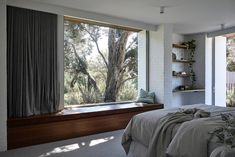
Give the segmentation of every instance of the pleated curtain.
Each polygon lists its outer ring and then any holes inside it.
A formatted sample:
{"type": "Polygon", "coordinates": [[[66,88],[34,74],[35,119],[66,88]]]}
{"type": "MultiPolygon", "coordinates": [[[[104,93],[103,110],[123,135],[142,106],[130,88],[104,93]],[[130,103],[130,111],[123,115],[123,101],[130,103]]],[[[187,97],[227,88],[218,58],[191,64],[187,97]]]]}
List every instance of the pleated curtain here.
{"type": "Polygon", "coordinates": [[[24,117],[49,113],[53,113],[58,111],[60,94],[59,91],[58,66],[57,59],[57,15],[38,11],[7,6],[7,78],[8,116],[9,118],[24,117]]]}

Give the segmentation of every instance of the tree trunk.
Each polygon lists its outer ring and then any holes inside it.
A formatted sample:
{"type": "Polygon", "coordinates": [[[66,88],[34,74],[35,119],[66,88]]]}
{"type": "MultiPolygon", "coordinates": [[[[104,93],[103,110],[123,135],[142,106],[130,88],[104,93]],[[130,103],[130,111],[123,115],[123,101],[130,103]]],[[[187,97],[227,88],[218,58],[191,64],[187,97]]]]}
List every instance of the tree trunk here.
{"type": "Polygon", "coordinates": [[[123,73],[124,71],[122,70],[125,59],[125,51],[128,37],[130,33],[131,32],[120,30],[118,30],[110,28],[109,30],[108,45],[108,67],[106,85],[104,101],[107,102],[115,102],[117,98],[118,93],[120,88],[120,85],[123,79],[123,73]]]}

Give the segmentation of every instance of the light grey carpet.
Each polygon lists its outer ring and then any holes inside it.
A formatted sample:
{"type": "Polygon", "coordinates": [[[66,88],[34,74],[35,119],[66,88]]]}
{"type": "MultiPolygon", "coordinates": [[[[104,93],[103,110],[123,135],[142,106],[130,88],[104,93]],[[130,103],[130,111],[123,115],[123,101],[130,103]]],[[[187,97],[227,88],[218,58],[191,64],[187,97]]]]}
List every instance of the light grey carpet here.
{"type": "Polygon", "coordinates": [[[110,132],[88,136],[77,138],[61,141],[44,144],[16,149],[5,152],[0,152],[0,157],[126,157],[124,151],[121,146],[121,138],[123,131],[124,130],[120,130],[116,131],[110,132]]]}

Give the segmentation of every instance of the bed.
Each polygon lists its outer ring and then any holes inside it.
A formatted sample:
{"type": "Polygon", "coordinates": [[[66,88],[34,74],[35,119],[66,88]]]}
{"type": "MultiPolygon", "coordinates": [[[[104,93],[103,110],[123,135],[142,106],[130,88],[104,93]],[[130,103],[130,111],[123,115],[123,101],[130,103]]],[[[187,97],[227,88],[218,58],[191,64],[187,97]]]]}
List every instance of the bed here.
{"type": "Polygon", "coordinates": [[[122,145],[127,154],[128,157],[162,157],[166,156],[173,157],[207,157],[216,146],[214,141],[208,142],[210,138],[208,132],[213,131],[217,127],[224,124],[220,116],[221,113],[230,113],[235,115],[235,109],[233,108],[213,106],[209,105],[201,104],[197,104],[193,105],[189,105],[178,108],[164,109],[151,111],[139,114],[133,117],[129,123],[124,131],[122,141],[122,145]],[[196,118],[191,120],[186,117],[182,119],[177,118],[177,122],[171,115],[171,121],[176,123],[167,123],[163,125],[163,118],[170,114],[174,114],[183,110],[190,110],[195,109],[204,111],[210,113],[209,117],[196,118]],[[170,126],[172,129],[162,130],[166,125],[170,126]]]}

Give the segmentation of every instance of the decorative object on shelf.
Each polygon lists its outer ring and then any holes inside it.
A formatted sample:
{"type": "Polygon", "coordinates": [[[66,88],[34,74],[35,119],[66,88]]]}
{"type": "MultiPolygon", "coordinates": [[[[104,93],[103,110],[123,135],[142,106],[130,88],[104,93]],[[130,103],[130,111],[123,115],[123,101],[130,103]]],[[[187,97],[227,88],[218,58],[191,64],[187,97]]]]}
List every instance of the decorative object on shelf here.
{"type": "Polygon", "coordinates": [[[188,57],[183,58],[185,57],[180,58],[180,60],[174,60],[173,58],[173,62],[186,63],[188,63],[188,73],[174,73],[176,74],[172,76],[181,77],[183,77],[188,76],[190,81],[190,88],[193,89],[195,88],[195,84],[196,80],[195,72],[193,70],[193,64],[195,61],[193,60],[195,52],[196,47],[195,42],[195,40],[191,40],[191,41],[184,42],[180,44],[173,44],[174,49],[175,48],[179,48],[186,49],[190,52],[188,52],[188,57]]]}
{"type": "Polygon", "coordinates": [[[178,91],[177,90],[181,91],[186,90],[190,90],[192,88],[190,86],[186,85],[179,85],[181,86],[176,87],[174,91],[178,91]]]}
{"type": "Polygon", "coordinates": [[[222,145],[218,147],[213,150],[210,156],[211,157],[217,157],[220,153],[220,157],[227,157],[231,155],[234,155],[235,151],[235,117],[234,117],[230,114],[221,114],[221,117],[222,119],[225,123],[225,125],[220,126],[222,127],[217,128],[212,132],[208,133],[212,135],[212,137],[215,136],[218,138],[218,143],[222,145]]]}
{"type": "Polygon", "coordinates": [[[173,91],[173,93],[184,93],[197,92],[205,92],[205,89],[194,89],[182,90],[178,90],[176,87],[173,91]]]}
{"type": "Polygon", "coordinates": [[[172,53],[172,59],[173,61],[177,59],[176,56],[176,54],[174,53],[172,53]]]}
{"type": "Polygon", "coordinates": [[[184,63],[194,63],[196,61],[192,60],[187,60],[183,59],[185,60],[173,60],[173,62],[184,63]]]}
{"type": "Polygon", "coordinates": [[[180,90],[185,90],[185,85],[182,85],[177,87],[179,91],[180,90]]]}
{"type": "Polygon", "coordinates": [[[164,14],[165,12],[165,6],[160,6],[160,14],[164,14]]]}
{"type": "Polygon", "coordinates": [[[184,71],[180,72],[172,71],[172,75],[176,77],[189,77],[190,75],[190,74],[184,71]]]}
{"type": "MultiPolygon", "coordinates": [[[[185,43],[190,51],[189,54],[189,60],[193,60],[195,52],[196,47],[195,42],[195,40],[190,40],[192,41],[189,41],[185,43]]],[[[195,73],[193,70],[193,66],[192,63],[189,64],[190,78],[192,88],[195,88],[195,84],[196,80],[195,73]]]]}

